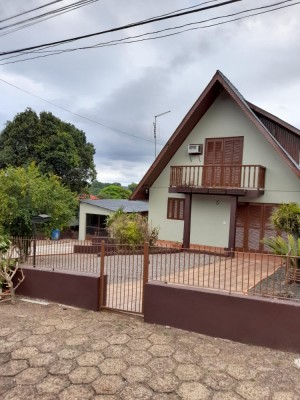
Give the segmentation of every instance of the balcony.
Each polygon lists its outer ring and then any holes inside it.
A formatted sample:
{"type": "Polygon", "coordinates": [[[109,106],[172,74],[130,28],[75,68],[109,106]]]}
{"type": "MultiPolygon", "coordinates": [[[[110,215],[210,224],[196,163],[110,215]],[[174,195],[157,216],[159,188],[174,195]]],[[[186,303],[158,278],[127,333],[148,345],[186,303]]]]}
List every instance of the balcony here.
{"type": "Polygon", "coordinates": [[[259,165],[204,165],[200,166],[172,166],[170,173],[170,182],[169,193],[192,193],[215,194],[234,195],[243,196],[258,197],[264,193],[265,183],[265,176],[266,168],[259,165]]]}

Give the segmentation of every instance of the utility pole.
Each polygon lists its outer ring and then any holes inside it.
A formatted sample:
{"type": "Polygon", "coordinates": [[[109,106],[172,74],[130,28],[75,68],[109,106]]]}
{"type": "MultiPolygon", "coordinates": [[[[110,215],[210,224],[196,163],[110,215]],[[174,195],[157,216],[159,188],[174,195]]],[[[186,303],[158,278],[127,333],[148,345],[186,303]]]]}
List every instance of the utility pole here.
{"type": "Polygon", "coordinates": [[[156,160],[157,150],[157,136],[156,132],[157,126],[157,118],[171,112],[172,111],[167,111],[165,112],[154,116],[153,129],[154,135],[155,151],[155,158],[156,160]]]}

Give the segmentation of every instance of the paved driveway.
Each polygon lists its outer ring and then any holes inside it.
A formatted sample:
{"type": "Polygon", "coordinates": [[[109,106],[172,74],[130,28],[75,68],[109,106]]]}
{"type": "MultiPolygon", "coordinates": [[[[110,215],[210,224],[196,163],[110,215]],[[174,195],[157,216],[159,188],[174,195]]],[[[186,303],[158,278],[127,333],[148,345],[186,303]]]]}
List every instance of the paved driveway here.
{"type": "Polygon", "coordinates": [[[95,399],[112,400],[117,399],[148,400],[180,399],[193,400],[203,399],[220,400],[248,399],[253,400],[281,400],[300,399],[300,370],[295,367],[294,362],[298,355],[245,345],[170,328],[144,324],[141,318],[105,312],[100,313],[68,308],[54,304],[42,305],[19,301],[15,307],[7,303],[0,304],[1,323],[0,328],[0,399],[5,400],[12,399],[77,400],[95,399]]]}

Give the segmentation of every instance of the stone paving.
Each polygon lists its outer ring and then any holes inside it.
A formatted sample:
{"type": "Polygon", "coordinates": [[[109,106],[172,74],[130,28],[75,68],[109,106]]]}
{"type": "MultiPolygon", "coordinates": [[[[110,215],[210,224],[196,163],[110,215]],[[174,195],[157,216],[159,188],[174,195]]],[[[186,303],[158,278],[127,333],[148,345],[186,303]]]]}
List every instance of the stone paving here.
{"type": "Polygon", "coordinates": [[[174,400],[178,399],[191,400],[205,399],[214,400],[285,400],[300,399],[300,371],[294,362],[300,355],[246,345],[171,328],[146,324],[138,317],[105,312],[99,313],[69,308],[55,304],[43,305],[24,302],[19,300],[15,307],[7,303],[0,304],[1,319],[0,332],[0,400],[27,400],[32,399],[55,400],[76,400],[82,399],[113,400],[117,399],[128,400],[174,400]]]}

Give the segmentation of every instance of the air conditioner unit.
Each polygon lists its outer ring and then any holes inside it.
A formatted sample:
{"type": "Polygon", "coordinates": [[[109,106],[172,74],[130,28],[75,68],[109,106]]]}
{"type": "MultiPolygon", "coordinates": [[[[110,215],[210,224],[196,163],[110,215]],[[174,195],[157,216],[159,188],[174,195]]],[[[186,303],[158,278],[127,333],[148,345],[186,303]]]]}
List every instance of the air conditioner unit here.
{"type": "Polygon", "coordinates": [[[193,154],[196,155],[202,155],[203,153],[203,144],[189,144],[188,147],[188,154],[193,155],[193,154]]]}

